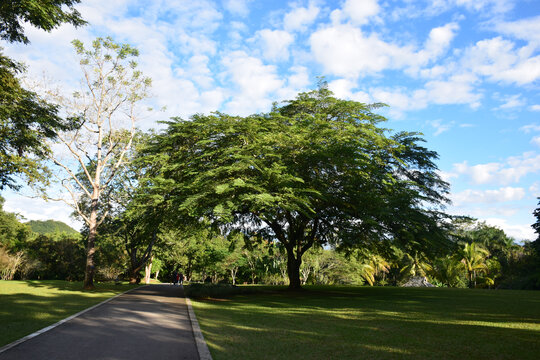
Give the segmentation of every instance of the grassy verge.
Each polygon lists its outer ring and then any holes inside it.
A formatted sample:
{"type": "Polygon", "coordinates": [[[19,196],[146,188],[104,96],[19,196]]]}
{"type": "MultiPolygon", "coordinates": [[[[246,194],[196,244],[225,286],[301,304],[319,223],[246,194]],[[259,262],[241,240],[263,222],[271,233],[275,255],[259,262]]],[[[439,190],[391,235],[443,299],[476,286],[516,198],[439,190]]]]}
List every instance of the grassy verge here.
{"type": "Polygon", "coordinates": [[[193,300],[193,306],[214,360],[229,359],[466,359],[537,359],[540,352],[540,292],[516,291],[499,291],[435,288],[308,287],[306,291],[295,293],[280,291],[239,295],[221,299],[193,300]]]}
{"type": "Polygon", "coordinates": [[[91,306],[133,287],[132,285],[97,284],[94,291],[83,291],[81,282],[53,281],[0,281],[0,346],[5,345],[91,306]]]}

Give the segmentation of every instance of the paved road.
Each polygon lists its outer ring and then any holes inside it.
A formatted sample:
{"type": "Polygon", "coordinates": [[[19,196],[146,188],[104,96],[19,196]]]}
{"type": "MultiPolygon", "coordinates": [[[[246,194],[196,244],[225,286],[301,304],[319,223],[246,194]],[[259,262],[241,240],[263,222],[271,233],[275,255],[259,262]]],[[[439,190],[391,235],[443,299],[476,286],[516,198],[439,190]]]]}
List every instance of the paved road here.
{"type": "Polygon", "coordinates": [[[51,359],[59,360],[70,359],[82,360],[99,359],[115,360],[124,359],[134,360],[139,359],[199,359],[183,292],[179,286],[165,285],[151,285],[138,288],[63,324],[16,346],[0,354],[0,360],[51,359]]]}

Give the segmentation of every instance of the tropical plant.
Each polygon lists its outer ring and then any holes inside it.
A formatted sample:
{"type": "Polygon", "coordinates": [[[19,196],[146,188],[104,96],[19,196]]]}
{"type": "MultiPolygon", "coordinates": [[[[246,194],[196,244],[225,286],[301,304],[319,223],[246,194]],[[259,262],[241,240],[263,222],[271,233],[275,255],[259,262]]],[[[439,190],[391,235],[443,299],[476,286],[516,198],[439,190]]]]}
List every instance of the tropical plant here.
{"type": "Polygon", "coordinates": [[[449,287],[464,287],[465,285],[464,278],[465,280],[465,269],[464,265],[459,258],[451,255],[447,255],[447,256],[435,259],[432,269],[430,273],[433,277],[441,283],[449,287]]]}
{"type": "Polygon", "coordinates": [[[476,287],[476,281],[477,273],[483,273],[487,272],[488,268],[486,262],[486,260],[489,255],[489,251],[482,247],[482,245],[473,242],[474,243],[465,243],[460,251],[461,260],[464,265],[467,272],[468,278],[468,284],[470,288],[476,287]]]}

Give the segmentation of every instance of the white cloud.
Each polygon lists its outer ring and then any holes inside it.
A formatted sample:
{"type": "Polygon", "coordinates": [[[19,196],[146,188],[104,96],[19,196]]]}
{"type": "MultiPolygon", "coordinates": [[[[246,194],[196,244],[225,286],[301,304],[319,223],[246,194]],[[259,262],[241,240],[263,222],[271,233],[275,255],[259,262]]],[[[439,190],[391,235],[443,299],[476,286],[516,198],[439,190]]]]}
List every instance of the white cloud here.
{"type": "Polygon", "coordinates": [[[256,33],[255,38],[261,42],[262,47],[263,55],[265,59],[273,61],[286,60],[289,58],[289,47],[294,41],[294,36],[287,32],[282,30],[276,30],[264,29],[256,33]]]}
{"type": "Polygon", "coordinates": [[[504,162],[500,163],[493,163],[481,164],[470,166],[466,161],[462,163],[454,164],[454,172],[468,176],[474,184],[480,184],[495,183],[506,184],[515,183],[528,174],[536,173],[540,171],[540,155],[533,152],[529,152],[520,156],[510,157],[504,162]]]}
{"type": "Polygon", "coordinates": [[[532,111],[540,111],[540,104],[534,104],[536,105],[532,105],[528,108],[532,111]]]}
{"type": "Polygon", "coordinates": [[[540,182],[536,181],[538,182],[534,182],[529,188],[529,192],[530,192],[532,196],[537,198],[540,197],[540,182]]]}
{"type": "Polygon", "coordinates": [[[528,41],[531,45],[536,47],[540,45],[540,16],[531,17],[512,22],[500,22],[495,25],[495,29],[503,34],[512,36],[518,39],[528,41]]]}
{"type": "Polygon", "coordinates": [[[334,93],[337,98],[340,98],[352,100],[364,103],[369,103],[373,102],[372,97],[367,93],[363,91],[352,91],[357,87],[357,83],[348,79],[337,79],[332,81],[328,84],[330,90],[334,93]]]}
{"type": "Polygon", "coordinates": [[[526,133],[535,132],[540,131],[540,124],[530,124],[520,127],[520,130],[526,133]]]}
{"type": "Polygon", "coordinates": [[[495,218],[489,218],[485,220],[487,224],[501,228],[506,234],[515,239],[519,241],[526,240],[530,241],[535,240],[537,236],[532,228],[529,224],[510,224],[507,219],[495,218]]]}
{"type": "Polygon", "coordinates": [[[403,88],[388,89],[384,88],[370,88],[369,93],[375,102],[381,102],[390,105],[390,113],[392,117],[399,118],[403,117],[402,111],[415,110],[425,108],[427,104],[426,99],[426,92],[422,89],[413,91],[403,88]]]}
{"type": "Polygon", "coordinates": [[[455,36],[457,31],[460,27],[455,23],[450,23],[443,26],[432,29],[426,42],[424,50],[419,53],[425,52],[427,59],[431,59],[437,57],[441,55],[448,49],[451,42],[455,36]]]}
{"type": "Polygon", "coordinates": [[[284,29],[289,32],[298,31],[302,32],[307,30],[310,25],[315,21],[320,11],[320,9],[311,1],[308,8],[302,7],[297,7],[292,10],[284,16],[284,29]]]}
{"type": "Polygon", "coordinates": [[[485,76],[492,81],[500,81],[510,83],[515,83],[519,85],[529,84],[540,78],[540,55],[531,57],[531,49],[526,47],[516,49],[514,43],[499,37],[478,41],[475,45],[466,50],[462,59],[462,66],[469,69],[472,73],[485,76]]]}
{"type": "Polygon", "coordinates": [[[297,89],[297,91],[304,89],[310,84],[310,79],[307,67],[301,66],[294,66],[290,69],[291,73],[287,80],[288,86],[293,89],[297,89]]]}
{"type": "Polygon", "coordinates": [[[535,136],[531,141],[531,143],[535,144],[535,145],[540,147],[540,136],[535,136]]]}
{"type": "Polygon", "coordinates": [[[492,12],[497,13],[503,13],[508,11],[513,8],[513,2],[506,0],[450,0],[449,3],[456,6],[462,6],[470,10],[479,11],[483,11],[489,8],[492,12]]]}
{"type": "Polygon", "coordinates": [[[505,103],[499,106],[498,109],[509,109],[519,107],[525,105],[525,101],[520,97],[522,96],[518,94],[516,95],[511,96],[507,99],[506,99],[505,103]]]}
{"type": "Polygon", "coordinates": [[[454,126],[454,122],[452,121],[453,122],[444,123],[441,119],[437,119],[429,122],[428,123],[435,129],[434,136],[437,136],[449,130],[454,126]]]}
{"type": "Polygon", "coordinates": [[[274,99],[269,96],[282,87],[285,82],[278,77],[276,67],[271,65],[264,65],[260,59],[250,56],[242,51],[235,51],[228,54],[223,58],[222,62],[226,69],[226,75],[236,87],[236,91],[232,89],[234,94],[230,100],[226,104],[226,112],[234,114],[245,115],[261,111],[267,111],[274,99]]]}
{"type": "Polygon", "coordinates": [[[469,203],[496,203],[520,200],[525,196],[525,189],[518,187],[505,187],[495,190],[474,190],[470,189],[457,193],[451,195],[451,198],[454,205],[458,206],[469,203]]]}
{"type": "Polygon", "coordinates": [[[331,74],[350,79],[355,79],[361,76],[372,75],[388,69],[404,69],[413,74],[417,73],[419,68],[426,65],[440,56],[446,51],[458,28],[456,24],[451,23],[444,26],[432,29],[422,49],[418,50],[411,45],[400,45],[381,39],[377,33],[366,34],[361,29],[350,24],[338,24],[315,31],[310,38],[310,45],[315,60],[322,64],[326,71],[331,74]]]}
{"type": "Polygon", "coordinates": [[[226,9],[233,14],[243,17],[247,16],[249,14],[249,10],[248,3],[252,1],[250,0],[225,0],[223,6],[224,4],[225,10],[226,9]]]}
{"type": "Polygon", "coordinates": [[[208,66],[209,60],[208,56],[204,55],[195,55],[190,58],[188,62],[188,68],[185,74],[189,74],[190,78],[193,79],[196,84],[203,88],[211,88],[214,84],[214,80],[211,71],[208,66]]]}
{"type": "Polygon", "coordinates": [[[476,77],[468,74],[458,74],[452,76],[447,80],[435,80],[427,82],[425,86],[426,96],[429,102],[437,104],[468,104],[473,108],[479,107],[482,95],[474,91],[473,85],[476,81],[476,77]]]}
{"type": "Polygon", "coordinates": [[[328,73],[346,78],[354,79],[363,75],[377,73],[390,68],[401,68],[409,64],[413,56],[412,48],[402,48],[396,45],[384,42],[375,34],[365,36],[360,29],[349,25],[339,25],[332,27],[324,28],[313,33],[310,38],[311,49],[316,60],[321,63],[328,73]]]}
{"type": "Polygon", "coordinates": [[[357,25],[362,25],[367,23],[379,14],[380,8],[377,0],[346,0],[341,10],[334,10],[331,15],[332,21],[336,23],[349,20],[352,24],[357,25]]]}

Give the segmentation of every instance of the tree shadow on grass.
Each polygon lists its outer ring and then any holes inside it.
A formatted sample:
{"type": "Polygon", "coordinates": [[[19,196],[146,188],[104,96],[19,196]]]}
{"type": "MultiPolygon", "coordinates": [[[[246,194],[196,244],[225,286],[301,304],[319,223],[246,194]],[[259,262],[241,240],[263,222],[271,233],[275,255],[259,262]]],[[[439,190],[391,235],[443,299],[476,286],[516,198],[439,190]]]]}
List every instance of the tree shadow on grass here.
{"type": "Polygon", "coordinates": [[[536,359],[540,349],[540,308],[538,304],[540,293],[528,292],[500,292],[442,289],[357,288],[342,291],[336,290],[307,292],[294,294],[280,293],[232,298],[227,304],[206,301],[196,304],[197,316],[215,360],[236,358],[279,359],[295,358],[314,359],[342,358],[347,359],[514,359],[536,359]],[[255,353],[249,349],[258,349],[255,353]]]}
{"type": "Polygon", "coordinates": [[[116,284],[113,282],[104,282],[95,284],[95,289],[91,290],[83,290],[83,282],[72,282],[60,280],[27,280],[23,282],[25,282],[28,286],[36,288],[54,289],[64,291],[82,291],[91,293],[100,292],[108,292],[113,291],[117,292],[121,292],[140,286],[138,285],[116,284]]]}

